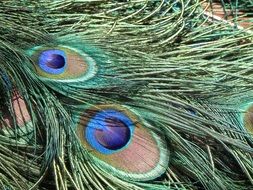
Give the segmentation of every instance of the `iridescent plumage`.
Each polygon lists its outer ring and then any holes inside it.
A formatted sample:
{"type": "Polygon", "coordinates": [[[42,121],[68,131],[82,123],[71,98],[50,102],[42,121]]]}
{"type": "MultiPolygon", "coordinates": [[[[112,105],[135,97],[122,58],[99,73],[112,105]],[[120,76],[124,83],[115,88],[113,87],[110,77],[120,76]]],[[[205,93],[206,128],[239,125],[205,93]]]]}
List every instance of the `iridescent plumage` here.
{"type": "Polygon", "coordinates": [[[190,189],[250,189],[253,183],[252,140],[252,63],[252,22],[249,18],[253,3],[249,1],[224,1],[216,2],[188,0],[176,1],[73,1],[18,1],[6,0],[0,3],[0,108],[1,112],[0,143],[0,189],[68,189],[135,190],[190,189]]]}

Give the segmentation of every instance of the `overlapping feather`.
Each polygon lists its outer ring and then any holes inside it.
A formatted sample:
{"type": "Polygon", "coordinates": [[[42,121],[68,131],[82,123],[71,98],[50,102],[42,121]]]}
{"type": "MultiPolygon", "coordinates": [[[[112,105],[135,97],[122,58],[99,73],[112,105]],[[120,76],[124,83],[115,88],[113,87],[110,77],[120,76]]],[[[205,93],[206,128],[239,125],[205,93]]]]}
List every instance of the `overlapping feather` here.
{"type": "MultiPolygon", "coordinates": [[[[18,91],[24,97],[32,122],[32,140],[18,141],[17,136],[11,137],[2,132],[0,138],[1,153],[1,158],[0,183],[1,188],[22,189],[36,188],[43,189],[55,188],[60,189],[166,189],[170,188],[181,189],[248,189],[252,184],[252,148],[251,137],[241,121],[243,106],[251,102],[252,90],[252,75],[251,71],[252,53],[252,34],[249,29],[239,28],[231,21],[215,20],[203,8],[204,1],[144,1],[122,2],[84,1],[41,1],[37,3],[27,2],[4,1],[0,9],[1,36],[0,43],[1,83],[6,85],[6,78],[13,86],[9,89],[2,85],[4,96],[1,106],[2,113],[8,106],[13,92],[18,91]],[[105,170],[99,168],[91,154],[82,147],[75,131],[73,117],[79,105],[91,106],[104,103],[126,105],[136,111],[149,125],[148,129],[164,135],[171,154],[166,172],[157,179],[146,182],[123,179],[105,170]],[[58,86],[55,82],[42,81],[33,69],[34,62],[26,51],[37,46],[51,44],[58,44],[63,42],[78,48],[82,46],[92,58],[101,62],[104,73],[94,76],[104,81],[99,84],[90,80],[90,84],[58,86]],[[32,173],[26,173],[30,168],[32,173]]],[[[250,10],[252,2],[247,0],[241,4],[237,2],[230,4],[222,1],[223,7],[230,6],[240,9],[250,10]]],[[[13,134],[19,134],[20,128],[15,123],[13,129],[13,134]]]]}

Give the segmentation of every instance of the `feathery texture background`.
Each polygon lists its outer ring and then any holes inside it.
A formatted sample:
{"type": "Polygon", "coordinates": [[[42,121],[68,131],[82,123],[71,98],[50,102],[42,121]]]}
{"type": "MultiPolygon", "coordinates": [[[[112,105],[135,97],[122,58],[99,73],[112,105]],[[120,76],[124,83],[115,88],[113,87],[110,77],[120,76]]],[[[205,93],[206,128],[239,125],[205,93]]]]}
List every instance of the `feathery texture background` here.
{"type": "Polygon", "coordinates": [[[253,189],[252,135],[253,131],[252,107],[253,83],[253,34],[252,29],[253,0],[208,1],[198,0],[135,0],[131,1],[75,0],[54,0],[24,1],[4,0],[0,2],[0,104],[1,116],[0,139],[0,189],[10,190],[23,189],[71,189],[128,190],[197,189],[243,189],[253,189]]]}

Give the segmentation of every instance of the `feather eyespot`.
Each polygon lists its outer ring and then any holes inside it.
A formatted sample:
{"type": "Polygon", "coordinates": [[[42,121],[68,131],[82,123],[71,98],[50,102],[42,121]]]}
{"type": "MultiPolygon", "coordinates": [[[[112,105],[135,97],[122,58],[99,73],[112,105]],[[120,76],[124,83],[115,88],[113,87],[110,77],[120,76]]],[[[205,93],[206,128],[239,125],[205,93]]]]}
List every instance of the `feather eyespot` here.
{"type": "Polygon", "coordinates": [[[243,115],[243,124],[247,131],[251,133],[252,135],[253,133],[253,105],[249,105],[246,109],[243,115]]]}
{"type": "MultiPolygon", "coordinates": [[[[18,126],[18,127],[22,127],[26,125],[31,122],[31,118],[24,100],[18,92],[14,92],[12,97],[11,100],[12,107],[14,114],[15,120],[18,126]]],[[[11,128],[14,127],[13,119],[10,113],[5,112],[3,116],[4,124],[5,122],[6,126],[11,128]]]]}
{"type": "Polygon", "coordinates": [[[25,144],[33,138],[34,125],[33,124],[31,116],[28,110],[28,108],[23,97],[21,96],[19,92],[15,91],[14,91],[10,100],[11,106],[9,107],[10,111],[4,110],[3,111],[3,117],[0,125],[0,129],[6,136],[10,138],[14,138],[20,143],[25,144]]]}
{"type": "Polygon", "coordinates": [[[137,181],[144,181],[157,178],[165,172],[168,165],[169,152],[166,144],[162,138],[149,130],[135,113],[125,107],[117,105],[98,105],[85,110],[84,111],[79,118],[77,126],[77,135],[84,148],[90,152],[95,160],[96,158],[98,166],[108,171],[112,172],[119,177],[137,181]]]}
{"type": "Polygon", "coordinates": [[[47,80],[51,80],[61,82],[73,82],[84,81],[89,79],[93,77],[96,73],[97,69],[95,60],[89,56],[89,55],[82,51],[71,47],[65,46],[48,47],[44,46],[38,46],[28,51],[29,56],[30,55],[35,67],[35,71],[42,79],[47,80]]]}

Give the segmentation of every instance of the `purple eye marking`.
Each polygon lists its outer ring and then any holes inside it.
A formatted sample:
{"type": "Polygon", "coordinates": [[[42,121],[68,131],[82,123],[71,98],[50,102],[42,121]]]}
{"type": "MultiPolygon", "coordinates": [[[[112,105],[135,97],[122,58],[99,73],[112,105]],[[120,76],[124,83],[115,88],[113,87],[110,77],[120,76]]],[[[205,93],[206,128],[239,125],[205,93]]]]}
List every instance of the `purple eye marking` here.
{"type": "Polygon", "coordinates": [[[65,69],[67,64],[66,61],[66,55],[64,51],[60,50],[46,50],[42,52],[39,57],[39,65],[42,70],[50,74],[59,74],[63,73],[65,69]]]}
{"type": "Polygon", "coordinates": [[[134,125],[132,120],[128,116],[121,112],[111,109],[103,110],[97,113],[95,116],[91,118],[88,124],[85,128],[85,137],[91,146],[101,153],[107,154],[111,154],[122,150],[128,147],[129,144],[133,135],[134,129],[134,125]]]}
{"type": "Polygon", "coordinates": [[[110,149],[111,150],[116,150],[120,149],[126,145],[130,139],[130,130],[123,121],[119,120],[116,118],[106,118],[105,121],[105,125],[103,129],[97,130],[95,132],[95,137],[100,144],[106,148],[110,149]]]}

